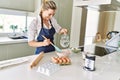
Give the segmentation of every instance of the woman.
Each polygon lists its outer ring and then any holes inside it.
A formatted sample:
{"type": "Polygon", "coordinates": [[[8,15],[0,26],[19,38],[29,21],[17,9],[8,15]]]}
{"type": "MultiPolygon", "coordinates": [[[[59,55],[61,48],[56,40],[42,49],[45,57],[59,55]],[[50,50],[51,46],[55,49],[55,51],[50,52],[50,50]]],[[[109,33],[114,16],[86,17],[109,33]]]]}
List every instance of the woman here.
{"type": "Polygon", "coordinates": [[[43,51],[46,53],[46,52],[55,51],[55,48],[50,44],[51,42],[54,43],[53,41],[54,39],[54,35],[56,32],[61,34],[65,34],[67,33],[67,29],[63,28],[58,24],[57,23],[56,19],[53,17],[55,14],[56,9],[56,5],[55,2],[51,1],[46,1],[44,0],[42,5],[40,13],[38,17],[32,21],[29,27],[28,32],[28,44],[33,47],[37,47],[35,53],[36,54],[38,54],[43,51]],[[44,35],[46,38],[43,38],[44,35]]]}

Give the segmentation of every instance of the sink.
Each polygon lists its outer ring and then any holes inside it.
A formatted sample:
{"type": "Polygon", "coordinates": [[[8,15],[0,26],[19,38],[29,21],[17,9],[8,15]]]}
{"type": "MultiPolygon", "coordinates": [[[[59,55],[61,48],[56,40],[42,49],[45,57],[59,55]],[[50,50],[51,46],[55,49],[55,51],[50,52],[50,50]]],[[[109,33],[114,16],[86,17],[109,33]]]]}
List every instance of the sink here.
{"type": "Polygon", "coordinates": [[[117,48],[109,47],[102,47],[94,45],[90,45],[88,46],[82,46],[78,47],[81,48],[81,51],[89,52],[95,55],[103,57],[101,56],[103,56],[107,55],[116,51],[117,51],[117,48]]]}
{"type": "Polygon", "coordinates": [[[27,37],[25,36],[21,36],[17,37],[9,37],[12,39],[27,39],[27,37]]]}
{"type": "Polygon", "coordinates": [[[27,39],[27,37],[17,33],[14,34],[12,33],[7,35],[9,36],[8,37],[12,39],[27,39]]]}
{"type": "Polygon", "coordinates": [[[25,36],[18,36],[16,37],[10,37],[8,38],[15,39],[27,39],[27,37],[25,36]]]}

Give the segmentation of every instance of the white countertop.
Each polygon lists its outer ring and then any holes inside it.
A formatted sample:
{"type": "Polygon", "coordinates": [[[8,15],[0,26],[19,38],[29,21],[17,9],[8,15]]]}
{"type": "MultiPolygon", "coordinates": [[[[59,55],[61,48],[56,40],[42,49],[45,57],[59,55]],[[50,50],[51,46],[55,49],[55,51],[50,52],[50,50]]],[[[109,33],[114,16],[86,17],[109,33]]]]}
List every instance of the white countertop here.
{"type": "Polygon", "coordinates": [[[27,42],[27,39],[12,39],[8,37],[0,37],[0,44],[5,44],[18,43],[23,42],[27,42]]]}
{"type": "Polygon", "coordinates": [[[32,69],[29,68],[29,67],[31,60],[33,60],[36,55],[30,56],[25,58],[30,58],[29,62],[27,62],[17,65],[13,66],[3,69],[0,70],[0,80],[120,80],[120,52],[115,52],[110,54],[103,57],[101,57],[97,56],[96,59],[95,64],[96,70],[94,71],[87,71],[83,69],[84,64],[84,60],[82,58],[82,54],[76,54],[72,53],[70,56],[70,58],[72,63],[73,64],[69,65],[60,66],[60,70],[58,70],[58,71],[54,73],[49,76],[45,75],[41,73],[37,72],[38,67],[42,65],[42,64],[47,62],[50,61],[52,56],[56,56],[55,52],[50,52],[52,53],[46,53],[43,58],[40,62],[39,65],[32,69]]]}

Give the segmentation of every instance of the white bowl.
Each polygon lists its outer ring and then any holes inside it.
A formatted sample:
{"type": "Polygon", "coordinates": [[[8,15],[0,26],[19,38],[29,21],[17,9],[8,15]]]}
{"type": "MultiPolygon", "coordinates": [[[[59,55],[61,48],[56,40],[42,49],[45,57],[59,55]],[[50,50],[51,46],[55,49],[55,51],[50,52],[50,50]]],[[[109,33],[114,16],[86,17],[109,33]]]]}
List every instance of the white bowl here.
{"type": "Polygon", "coordinates": [[[73,53],[77,53],[81,52],[81,49],[79,48],[71,48],[71,50],[73,53]]]}
{"type": "Polygon", "coordinates": [[[56,54],[60,57],[65,57],[69,56],[70,52],[70,50],[66,49],[64,50],[61,51],[63,52],[57,52],[56,50],[56,54]]]}

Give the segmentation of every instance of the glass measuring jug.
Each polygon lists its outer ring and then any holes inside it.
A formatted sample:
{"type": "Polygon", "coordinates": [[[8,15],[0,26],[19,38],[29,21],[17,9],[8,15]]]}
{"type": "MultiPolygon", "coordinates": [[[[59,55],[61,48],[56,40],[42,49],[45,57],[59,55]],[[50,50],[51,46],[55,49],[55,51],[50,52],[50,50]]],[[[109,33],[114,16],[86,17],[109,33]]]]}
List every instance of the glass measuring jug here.
{"type": "Polygon", "coordinates": [[[62,34],[60,38],[60,45],[65,48],[69,47],[70,42],[68,34],[62,34]]]}

